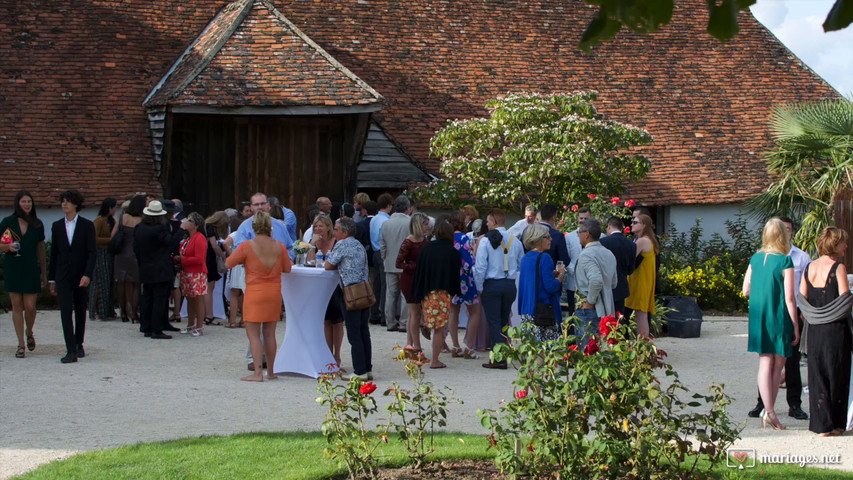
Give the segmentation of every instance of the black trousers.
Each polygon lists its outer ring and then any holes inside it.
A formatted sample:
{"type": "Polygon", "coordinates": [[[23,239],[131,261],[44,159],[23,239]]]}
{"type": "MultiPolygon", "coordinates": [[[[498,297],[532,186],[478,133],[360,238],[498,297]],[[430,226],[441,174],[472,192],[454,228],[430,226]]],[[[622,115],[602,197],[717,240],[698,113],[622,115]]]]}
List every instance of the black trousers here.
{"type": "Polygon", "coordinates": [[[384,312],[385,308],[385,276],[383,260],[379,251],[373,252],[373,269],[371,279],[371,286],[374,292],[377,297],[377,301],[369,308],[369,318],[372,323],[386,325],[384,312]]]}
{"type": "Polygon", "coordinates": [[[166,281],[167,282],[147,283],[142,283],[142,292],[140,306],[141,311],[140,322],[140,331],[144,333],[162,333],[163,329],[167,324],[169,303],[172,282],[166,281]]]}
{"type": "Polygon", "coordinates": [[[372,347],[368,322],[369,312],[369,308],[353,311],[349,311],[343,308],[343,316],[348,340],[351,346],[351,353],[354,373],[358,375],[362,375],[372,371],[372,347]]]}
{"type": "Polygon", "coordinates": [[[60,305],[61,321],[67,352],[72,353],[76,353],[77,345],[82,345],[84,340],[86,321],[86,314],[88,303],[88,287],[79,287],[79,280],[75,282],[68,280],[56,281],[56,289],[60,305]]]}
{"type": "Polygon", "coordinates": [[[492,343],[492,345],[496,345],[500,343],[506,343],[506,338],[503,333],[503,329],[508,326],[511,314],[511,307],[517,295],[515,281],[510,279],[487,279],[484,283],[483,291],[481,293],[481,304],[485,314],[492,343]]]}

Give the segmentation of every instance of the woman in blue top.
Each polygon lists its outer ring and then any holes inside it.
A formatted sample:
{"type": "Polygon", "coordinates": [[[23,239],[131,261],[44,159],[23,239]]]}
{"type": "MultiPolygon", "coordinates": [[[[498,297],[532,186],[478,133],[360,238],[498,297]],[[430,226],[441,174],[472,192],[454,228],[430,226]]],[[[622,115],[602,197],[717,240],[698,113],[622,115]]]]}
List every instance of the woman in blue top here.
{"type": "Polygon", "coordinates": [[[551,238],[549,229],[545,226],[540,224],[533,224],[526,228],[523,235],[523,243],[528,252],[521,260],[518,293],[518,306],[522,324],[529,324],[528,328],[532,328],[535,338],[539,341],[553,340],[559,337],[561,313],[559,298],[562,282],[566,272],[565,266],[560,266],[556,270],[552,259],[548,252],[551,245],[551,238]],[[554,313],[555,323],[548,325],[535,325],[534,320],[534,314],[536,302],[552,305],[554,313]],[[537,272],[537,261],[540,265],[537,272]]]}

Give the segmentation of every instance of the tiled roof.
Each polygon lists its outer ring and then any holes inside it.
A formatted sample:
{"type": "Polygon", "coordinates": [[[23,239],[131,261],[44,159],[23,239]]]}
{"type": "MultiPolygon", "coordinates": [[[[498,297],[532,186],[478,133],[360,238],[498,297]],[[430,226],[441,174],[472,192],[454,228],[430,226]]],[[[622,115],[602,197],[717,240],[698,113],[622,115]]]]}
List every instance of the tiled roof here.
{"type": "Polygon", "coordinates": [[[198,105],[224,107],[261,106],[343,106],[381,104],[382,96],[338,62],[291,23],[266,0],[240,0],[226,6],[195,40],[153,92],[145,105],[198,105]]]}
{"type": "MultiPolygon", "coordinates": [[[[643,182],[630,188],[630,196],[647,203],[733,203],[762,191],[768,181],[760,154],[772,143],[765,124],[773,104],[838,97],[838,93],[807,68],[747,12],[741,14],[741,33],[731,44],[721,45],[704,33],[706,14],[705,0],[678,1],[672,24],[651,36],[624,34],[590,54],[580,53],[575,46],[594,9],[579,0],[532,0],[524,3],[499,0],[410,0],[275,0],[275,7],[328,54],[385,97],[384,109],[373,118],[420,163],[437,172],[437,160],[428,157],[428,140],[447,120],[482,115],[485,100],[508,91],[566,91],[590,88],[599,91],[599,111],[611,118],[644,127],[655,136],[655,144],[643,148],[654,168],[643,182]]],[[[143,101],[227,3],[220,0],[150,0],[135,2],[120,0],[54,0],[50,2],[5,2],[0,27],[0,170],[3,186],[0,202],[10,204],[17,188],[33,189],[38,202],[55,202],[55,192],[72,186],[95,198],[140,190],[159,192],[143,101]]],[[[259,0],[213,60],[181,91],[160,87],[176,94],[179,105],[290,101],[284,93],[268,94],[266,87],[229,90],[229,83],[245,79],[249,87],[273,74],[293,79],[292,65],[260,63],[258,73],[249,57],[264,49],[273,53],[279,46],[271,27],[279,21],[259,13],[268,4],[259,0]],[[246,42],[240,31],[249,32],[256,43],[246,42]]],[[[283,29],[278,30],[283,51],[309,53],[309,48],[283,29]]],[[[294,96],[311,96],[304,80],[294,96]]],[[[331,84],[347,76],[339,68],[331,84]]]]}

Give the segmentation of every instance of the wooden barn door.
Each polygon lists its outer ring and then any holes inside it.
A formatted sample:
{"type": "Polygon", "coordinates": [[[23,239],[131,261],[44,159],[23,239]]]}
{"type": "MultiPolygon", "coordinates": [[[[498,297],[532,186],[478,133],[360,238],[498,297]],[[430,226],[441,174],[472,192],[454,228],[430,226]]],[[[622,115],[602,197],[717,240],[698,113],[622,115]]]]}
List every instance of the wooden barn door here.
{"type": "Polygon", "coordinates": [[[241,201],[247,201],[252,193],[259,191],[278,198],[286,206],[297,214],[298,225],[301,229],[306,222],[305,207],[321,195],[343,199],[348,172],[343,154],[344,128],[339,117],[289,117],[194,115],[175,115],[171,129],[170,154],[167,163],[168,192],[170,196],[180,198],[204,215],[230,207],[237,208],[241,201]]]}

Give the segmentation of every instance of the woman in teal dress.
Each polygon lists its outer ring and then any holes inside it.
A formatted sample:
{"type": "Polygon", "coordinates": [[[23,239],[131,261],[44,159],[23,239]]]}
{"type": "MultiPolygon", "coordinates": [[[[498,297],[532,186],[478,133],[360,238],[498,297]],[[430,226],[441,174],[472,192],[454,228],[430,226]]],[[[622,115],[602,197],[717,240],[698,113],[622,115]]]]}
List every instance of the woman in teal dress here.
{"type": "Polygon", "coordinates": [[[744,279],[743,295],[749,299],[749,326],[748,351],[759,353],[758,389],[765,408],[761,415],[764,426],[768,423],[775,429],[784,429],[777,417],[774,408],[781,379],[781,372],[787,357],[791,355],[793,346],[799,344],[799,335],[797,311],[795,300],[795,284],[793,263],[788,254],[791,248],[791,238],[785,225],[776,217],[767,222],[763,230],[761,250],[752,257],[744,279]]]}
{"type": "Polygon", "coordinates": [[[20,249],[16,250],[13,244],[0,244],[0,252],[5,253],[3,266],[4,274],[4,286],[10,297],[13,311],[13,323],[18,339],[17,358],[25,358],[24,339],[24,320],[26,316],[26,346],[31,352],[37,347],[32,333],[36,315],[36,295],[46,286],[46,260],[44,244],[44,225],[37,217],[32,195],[25,191],[19,191],[15,198],[12,215],[3,219],[0,223],[0,235],[8,229],[13,233],[13,237],[20,242],[20,249]]]}

